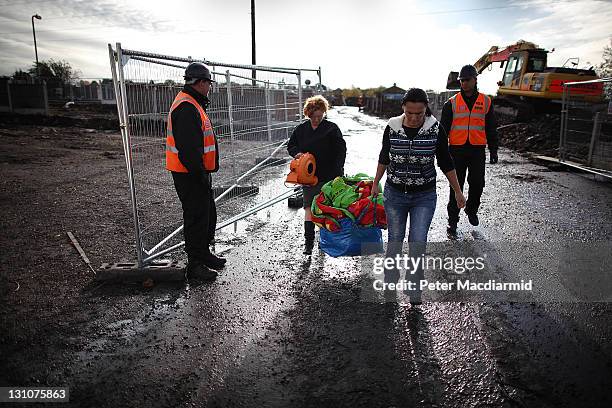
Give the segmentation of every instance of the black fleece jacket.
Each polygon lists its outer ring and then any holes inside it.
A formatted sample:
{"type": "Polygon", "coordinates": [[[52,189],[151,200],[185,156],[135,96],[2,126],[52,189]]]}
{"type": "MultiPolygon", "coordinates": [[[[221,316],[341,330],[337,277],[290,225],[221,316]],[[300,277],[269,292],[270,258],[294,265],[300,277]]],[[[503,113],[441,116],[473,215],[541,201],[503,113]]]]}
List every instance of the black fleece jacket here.
{"type": "MultiPolygon", "coordinates": [[[[202,157],[204,149],[202,134],[202,123],[197,109],[191,104],[187,102],[183,102],[173,111],[171,116],[173,133],[180,162],[186,167],[190,175],[199,179],[204,179],[204,175],[208,179],[208,172],[204,168],[202,157]]],[[[205,110],[209,103],[209,99],[195,90],[191,85],[185,85],[183,91],[193,97],[205,110]]],[[[216,169],[219,169],[219,154],[217,141],[215,137],[215,145],[217,153],[216,158],[216,169]]]]}
{"type": "Polygon", "coordinates": [[[288,143],[287,151],[292,157],[300,153],[310,153],[314,155],[316,162],[316,167],[315,174],[320,182],[326,182],[343,175],[346,155],[346,143],[338,126],[334,123],[324,119],[314,131],[312,128],[310,120],[306,120],[295,128],[288,143]]]}
{"type": "MultiPolygon", "coordinates": [[[[498,147],[497,124],[493,104],[492,103],[488,112],[485,116],[485,130],[488,148],[492,152],[497,152],[498,147]]],[[[450,130],[453,118],[452,105],[449,99],[443,106],[440,121],[440,125],[445,129],[447,134],[450,134],[450,130]]],[[[476,89],[471,97],[466,96],[463,90],[461,92],[462,96],[471,112],[471,110],[478,96],[478,90],[476,89]]],[[[471,145],[468,138],[465,144],[458,146],[454,145],[449,147],[454,149],[461,148],[482,148],[482,146],[471,145]]]]}

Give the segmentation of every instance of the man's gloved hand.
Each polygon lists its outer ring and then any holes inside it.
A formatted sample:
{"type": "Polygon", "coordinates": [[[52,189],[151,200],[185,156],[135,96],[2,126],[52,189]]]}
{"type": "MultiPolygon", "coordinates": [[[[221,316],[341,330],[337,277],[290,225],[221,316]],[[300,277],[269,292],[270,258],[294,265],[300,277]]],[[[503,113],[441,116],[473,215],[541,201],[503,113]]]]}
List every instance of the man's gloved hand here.
{"type": "Polygon", "coordinates": [[[498,163],[498,156],[497,151],[490,151],[490,162],[491,164],[495,164],[498,163]]]}

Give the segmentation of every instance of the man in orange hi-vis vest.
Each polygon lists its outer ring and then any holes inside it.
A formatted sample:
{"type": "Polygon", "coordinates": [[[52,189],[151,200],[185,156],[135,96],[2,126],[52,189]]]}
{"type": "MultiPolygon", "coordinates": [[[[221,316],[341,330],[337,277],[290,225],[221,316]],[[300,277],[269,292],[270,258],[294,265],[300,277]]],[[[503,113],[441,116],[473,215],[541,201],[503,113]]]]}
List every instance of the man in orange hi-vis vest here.
{"type": "MultiPolygon", "coordinates": [[[[481,197],[485,184],[485,148],[488,144],[490,155],[490,164],[498,163],[498,155],[497,126],[491,98],[477,90],[477,77],[478,73],[475,67],[471,65],[467,65],[461,68],[459,76],[461,91],[449,99],[443,107],[440,122],[441,126],[446,130],[449,141],[449,150],[453,159],[459,182],[462,189],[467,175],[469,190],[465,210],[470,224],[476,226],[480,224],[477,214],[480,204],[481,197]]],[[[455,195],[451,188],[449,200],[447,207],[448,215],[448,225],[447,232],[451,235],[456,235],[460,212],[455,200],[455,195]]]]}
{"type": "Polygon", "coordinates": [[[166,168],[171,172],[176,190],[182,205],[184,225],[185,248],[188,258],[186,273],[188,279],[214,280],[218,270],[224,267],[226,260],[213,254],[209,248],[214,239],[217,217],[213,191],[211,173],[218,171],[219,165],[218,145],[206,109],[209,102],[208,95],[213,80],[207,67],[203,63],[195,62],[186,67],[184,88],[177,94],[170,108],[167,126],[166,151],[166,168]]]}

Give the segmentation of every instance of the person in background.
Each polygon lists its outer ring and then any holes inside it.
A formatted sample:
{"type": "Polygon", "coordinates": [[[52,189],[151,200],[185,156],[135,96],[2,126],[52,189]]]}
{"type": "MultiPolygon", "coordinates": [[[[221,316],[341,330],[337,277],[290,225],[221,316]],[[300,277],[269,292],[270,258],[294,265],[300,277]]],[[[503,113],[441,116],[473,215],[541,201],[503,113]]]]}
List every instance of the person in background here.
{"type": "MultiPolygon", "coordinates": [[[[448,135],[451,155],[454,161],[458,179],[462,190],[467,175],[469,190],[465,211],[469,221],[474,226],[479,225],[478,212],[485,183],[485,146],[488,145],[490,154],[490,164],[498,163],[498,151],[497,125],[492,102],[490,97],[477,91],[477,69],[471,65],[466,65],[461,68],[459,76],[461,91],[453,96],[444,104],[441,115],[440,124],[446,131],[448,135]]],[[[460,212],[456,204],[454,196],[451,191],[447,207],[448,215],[448,223],[447,232],[451,235],[456,235],[460,212]]]]}
{"type": "MultiPolygon", "coordinates": [[[[404,95],[402,101],[403,114],[390,119],[385,129],[372,191],[373,197],[379,194],[379,183],[386,171],[387,175],[383,197],[388,226],[388,243],[386,256],[393,258],[401,252],[406,232],[407,221],[410,220],[408,239],[410,257],[420,257],[425,252],[428,233],[437,203],[435,160],[449,182],[458,208],[465,206],[465,201],[449,151],[447,136],[445,130],[432,115],[428,105],[428,96],[421,88],[411,88],[404,95]]],[[[399,272],[395,267],[385,272],[385,280],[389,282],[398,282],[399,272]]],[[[410,302],[415,305],[421,303],[421,291],[410,291],[410,302]]],[[[421,268],[412,274],[412,281],[418,282],[422,277],[423,272],[421,268]]]]}
{"type": "Polygon", "coordinates": [[[304,246],[304,254],[310,255],[314,246],[315,226],[312,220],[311,205],[314,197],[318,195],[323,185],[338,176],[342,176],[344,172],[344,166],[346,155],[346,145],[342,133],[336,124],[326,119],[326,113],[329,109],[329,102],[321,94],[306,99],[303,110],[304,114],[308,119],[303,122],[295,128],[288,143],[287,151],[293,158],[298,158],[305,153],[312,153],[316,162],[315,174],[318,179],[318,184],[311,186],[303,186],[303,206],[305,211],[304,230],[305,241],[304,246]]]}

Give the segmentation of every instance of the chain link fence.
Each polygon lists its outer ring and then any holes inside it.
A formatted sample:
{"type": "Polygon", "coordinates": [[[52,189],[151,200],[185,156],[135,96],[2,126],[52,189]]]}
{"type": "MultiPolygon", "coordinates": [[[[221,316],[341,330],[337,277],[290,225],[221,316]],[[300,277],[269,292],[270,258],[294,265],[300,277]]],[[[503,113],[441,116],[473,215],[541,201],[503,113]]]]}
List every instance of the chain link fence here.
{"type": "Polygon", "coordinates": [[[612,85],[612,77],[590,81],[564,83],[561,118],[561,126],[559,144],[559,161],[608,177],[612,177],[612,108],[611,101],[603,99],[604,90],[612,85]]]}
{"type": "Polygon", "coordinates": [[[182,210],[175,191],[171,175],[165,168],[165,146],[168,111],[177,93],[182,89],[184,71],[189,62],[197,61],[205,63],[211,70],[215,81],[208,96],[211,102],[207,110],[219,145],[220,169],[213,177],[219,222],[218,229],[231,224],[244,217],[282,200],[293,194],[293,189],[287,189],[282,182],[288,160],[285,146],[293,129],[301,121],[303,100],[314,93],[320,86],[320,69],[305,69],[239,65],[154,54],[122,49],[119,43],[115,49],[108,45],[123,142],[133,213],[138,262],[142,266],[182,246],[182,210]],[[306,80],[319,86],[303,88],[306,80]]]}

